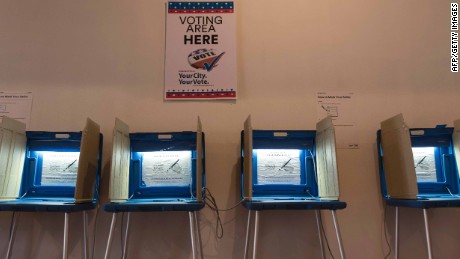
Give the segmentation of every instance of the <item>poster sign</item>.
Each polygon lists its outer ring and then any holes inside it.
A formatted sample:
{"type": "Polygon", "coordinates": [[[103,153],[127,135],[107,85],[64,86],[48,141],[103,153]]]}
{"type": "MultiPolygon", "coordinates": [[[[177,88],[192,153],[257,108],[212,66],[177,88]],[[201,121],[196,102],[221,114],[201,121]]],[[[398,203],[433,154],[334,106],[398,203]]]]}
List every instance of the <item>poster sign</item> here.
{"type": "Polygon", "coordinates": [[[32,106],[32,102],[33,98],[32,92],[0,92],[0,123],[4,116],[12,118],[22,122],[26,124],[26,129],[29,129],[32,106]]]}
{"type": "Polygon", "coordinates": [[[225,99],[237,99],[236,54],[236,24],[233,2],[193,2],[171,1],[167,3],[166,26],[165,84],[165,92],[164,99],[169,100],[225,99]]]}
{"type": "Polygon", "coordinates": [[[317,92],[317,117],[318,121],[329,115],[332,119],[335,129],[337,148],[344,149],[359,149],[359,136],[357,133],[355,119],[357,113],[355,108],[356,96],[353,92],[339,91],[329,91],[327,92],[317,92]]]}

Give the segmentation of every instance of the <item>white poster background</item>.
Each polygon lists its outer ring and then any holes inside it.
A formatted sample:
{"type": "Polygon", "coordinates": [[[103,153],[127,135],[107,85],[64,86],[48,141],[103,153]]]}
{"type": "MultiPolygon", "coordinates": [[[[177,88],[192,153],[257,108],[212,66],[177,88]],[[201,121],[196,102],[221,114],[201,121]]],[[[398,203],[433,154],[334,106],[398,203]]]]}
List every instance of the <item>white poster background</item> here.
{"type": "Polygon", "coordinates": [[[32,92],[23,92],[25,93],[17,92],[0,92],[0,122],[4,116],[6,116],[17,120],[22,122],[26,124],[26,128],[29,129],[30,120],[32,105],[33,95],[32,97],[32,92]]]}
{"type": "Polygon", "coordinates": [[[237,88],[236,53],[236,25],[235,14],[233,10],[233,2],[183,2],[175,1],[167,3],[166,26],[165,84],[165,90],[164,99],[169,100],[223,99],[236,99],[237,88]],[[207,67],[195,68],[190,64],[189,59],[199,67],[200,63],[192,58],[201,56],[200,60],[210,59],[206,61],[207,67]],[[214,44],[203,44],[206,38],[209,40],[205,43],[212,43],[214,38],[214,44]]]}
{"type": "Polygon", "coordinates": [[[359,143],[358,136],[356,133],[356,128],[354,115],[356,114],[355,101],[356,96],[353,92],[335,91],[330,92],[317,92],[317,117],[318,121],[329,115],[332,119],[335,129],[337,148],[346,149],[355,149],[359,148],[359,143]]]}

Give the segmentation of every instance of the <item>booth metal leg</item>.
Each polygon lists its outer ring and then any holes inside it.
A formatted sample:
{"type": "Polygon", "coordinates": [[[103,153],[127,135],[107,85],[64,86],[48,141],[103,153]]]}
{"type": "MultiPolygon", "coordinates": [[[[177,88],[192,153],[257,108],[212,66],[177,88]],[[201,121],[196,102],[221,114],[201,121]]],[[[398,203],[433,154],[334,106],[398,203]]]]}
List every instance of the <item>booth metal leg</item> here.
{"type": "Polygon", "coordinates": [[[107,259],[108,259],[111,243],[115,226],[116,220],[116,213],[112,213],[112,219],[109,234],[104,258],[107,259]]]}
{"type": "Polygon", "coordinates": [[[395,208],[395,253],[395,259],[398,259],[399,253],[399,246],[398,242],[399,236],[399,208],[397,205],[395,208]]]}
{"type": "Polygon", "coordinates": [[[197,242],[200,258],[201,259],[203,259],[204,255],[203,254],[201,235],[201,231],[200,231],[198,215],[197,211],[194,211],[193,214],[194,214],[195,230],[195,231],[197,242]]]}
{"type": "Polygon", "coordinates": [[[130,222],[130,216],[131,212],[127,212],[127,220],[125,232],[124,242],[123,244],[122,259],[124,259],[126,258],[127,248],[127,243],[129,230],[130,222]]]}
{"type": "Polygon", "coordinates": [[[63,253],[62,257],[63,259],[67,259],[68,255],[68,225],[69,217],[68,212],[65,212],[64,225],[64,230],[63,247],[63,253]]]}
{"type": "Polygon", "coordinates": [[[336,215],[335,210],[331,210],[334,223],[334,225],[336,233],[338,243],[339,247],[340,255],[342,259],[345,259],[345,255],[344,253],[343,246],[342,242],[339,228],[338,223],[336,217],[336,215]]]}
{"type": "Polygon", "coordinates": [[[83,251],[83,258],[86,259],[88,258],[88,252],[87,254],[88,249],[87,236],[87,211],[83,211],[83,251]]]}
{"type": "Polygon", "coordinates": [[[18,212],[16,217],[16,212],[13,212],[12,219],[11,231],[9,239],[8,248],[7,252],[6,259],[11,259],[12,249],[14,242],[16,229],[16,225],[17,217],[19,217],[19,212],[18,212]]]}
{"type": "Polygon", "coordinates": [[[431,259],[432,259],[431,241],[430,239],[429,226],[427,213],[427,209],[425,208],[424,207],[423,211],[425,227],[426,238],[427,244],[428,258],[431,259]]]}
{"type": "Polygon", "coordinates": [[[253,211],[249,210],[248,211],[247,225],[246,232],[245,248],[244,253],[244,259],[246,259],[248,258],[249,242],[250,232],[251,216],[252,216],[251,213],[253,211]]]}
{"type": "Polygon", "coordinates": [[[196,259],[196,252],[195,235],[194,227],[193,212],[191,211],[189,211],[189,216],[190,232],[191,238],[192,254],[192,258],[195,259],[196,259]]]}
{"type": "Polygon", "coordinates": [[[321,252],[321,258],[324,259],[325,259],[325,253],[323,243],[323,238],[321,226],[322,222],[320,220],[320,215],[321,211],[319,210],[315,210],[317,224],[319,240],[320,244],[321,252]]]}
{"type": "Polygon", "coordinates": [[[253,259],[256,259],[257,255],[257,244],[258,238],[259,220],[259,212],[257,209],[255,215],[254,230],[254,234],[253,251],[253,259]]]}

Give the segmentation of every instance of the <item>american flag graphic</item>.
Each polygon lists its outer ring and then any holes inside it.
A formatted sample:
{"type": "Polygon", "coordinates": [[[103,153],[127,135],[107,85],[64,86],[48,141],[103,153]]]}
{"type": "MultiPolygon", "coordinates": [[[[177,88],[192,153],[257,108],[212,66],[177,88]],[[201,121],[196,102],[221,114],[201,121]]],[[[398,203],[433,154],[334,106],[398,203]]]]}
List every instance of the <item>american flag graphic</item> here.
{"type": "Polygon", "coordinates": [[[184,13],[233,13],[234,7],[234,2],[168,2],[168,13],[175,13],[179,14],[184,13]]]}

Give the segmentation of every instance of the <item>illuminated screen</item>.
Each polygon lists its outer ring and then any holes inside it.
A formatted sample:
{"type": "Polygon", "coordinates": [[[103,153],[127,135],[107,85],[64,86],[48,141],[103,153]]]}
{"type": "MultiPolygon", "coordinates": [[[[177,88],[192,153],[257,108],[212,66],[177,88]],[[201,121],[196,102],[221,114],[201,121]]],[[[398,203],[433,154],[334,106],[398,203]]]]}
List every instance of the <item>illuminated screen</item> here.
{"type": "Polygon", "coordinates": [[[192,151],[156,151],[152,152],[141,152],[142,160],[142,182],[145,187],[158,186],[186,186],[191,184],[192,166],[192,151]]]}
{"type": "Polygon", "coordinates": [[[419,147],[415,148],[412,148],[413,155],[414,159],[414,165],[418,182],[437,182],[436,166],[435,159],[435,147],[419,147]]]}
{"type": "Polygon", "coordinates": [[[257,184],[301,184],[301,150],[287,149],[255,149],[254,154],[257,159],[257,163],[256,167],[257,171],[257,184]]]}
{"type": "Polygon", "coordinates": [[[80,152],[57,152],[45,151],[40,153],[42,157],[41,180],[39,182],[40,185],[51,186],[75,186],[77,177],[79,156],[80,152]]]}

